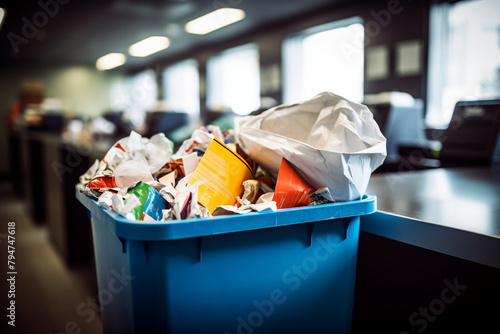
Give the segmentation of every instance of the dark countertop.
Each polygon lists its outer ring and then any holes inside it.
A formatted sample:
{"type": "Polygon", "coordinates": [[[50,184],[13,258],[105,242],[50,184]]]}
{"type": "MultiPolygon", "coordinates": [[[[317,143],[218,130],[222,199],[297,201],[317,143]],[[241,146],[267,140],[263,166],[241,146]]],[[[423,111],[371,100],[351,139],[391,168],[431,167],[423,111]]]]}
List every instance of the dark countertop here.
{"type": "Polygon", "coordinates": [[[418,246],[500,268],[500,164],[489,167],[467,167],[444,169],[445,168],[394,173],[374,174],[370,181],[367,192],[377,195],[377,213],[363,218],[361,228],[365,231],[418,246]]]}
{"type": "Polygon", "coordinates": [[[500,166],[496,165],[492,167],[470,167],[443,169],[436,169],[397,173],[389,173],[372,176],[368,188],[368,192],[376,194],[378,198],[378,210],[421,220],[449,227],[500,238],[500,166]]]}

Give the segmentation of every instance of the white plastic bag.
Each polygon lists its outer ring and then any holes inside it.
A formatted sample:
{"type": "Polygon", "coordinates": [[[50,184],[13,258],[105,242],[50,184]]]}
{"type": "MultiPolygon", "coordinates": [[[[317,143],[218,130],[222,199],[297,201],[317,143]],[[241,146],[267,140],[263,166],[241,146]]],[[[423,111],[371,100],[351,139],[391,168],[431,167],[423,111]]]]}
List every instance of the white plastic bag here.
{"type": "Polygon", "coordinates": [[[345,201],[359,199],[365,192],[372,172],[383,163],[386,156],[386,140],[373,118],[373,114],[366,106],[350,101],[332,93],[324,92],[306,101],[295,104],[278,106],[268,110],[259,115],[235,119],[235,129],[236,141],[247,154],[271,173],[277,175],[282,157],[292,163],[299,174],[314,188],[328,187],[335,201],[345,201]]]}

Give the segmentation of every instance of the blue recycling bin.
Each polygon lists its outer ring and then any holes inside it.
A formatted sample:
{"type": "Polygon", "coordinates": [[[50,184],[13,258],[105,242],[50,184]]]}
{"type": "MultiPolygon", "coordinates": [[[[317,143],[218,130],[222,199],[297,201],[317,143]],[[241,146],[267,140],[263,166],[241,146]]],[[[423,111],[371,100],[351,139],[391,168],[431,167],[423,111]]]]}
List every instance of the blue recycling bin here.
{"type": "MultiPolygon", "coordinates": [[[[125,219],[114,212],[98,205],[95,199],[86,196],[77,187],[76,196],[90,214],[104,333],[230,333],[350,333],[351,329],[360,216],[376,212],[376,196],[367,193],[360,200],[258,213],[155,223],[137,222],[125,219]]],[[[79,310],[80,314],[91,314],[90,305],[79,310]]]]}

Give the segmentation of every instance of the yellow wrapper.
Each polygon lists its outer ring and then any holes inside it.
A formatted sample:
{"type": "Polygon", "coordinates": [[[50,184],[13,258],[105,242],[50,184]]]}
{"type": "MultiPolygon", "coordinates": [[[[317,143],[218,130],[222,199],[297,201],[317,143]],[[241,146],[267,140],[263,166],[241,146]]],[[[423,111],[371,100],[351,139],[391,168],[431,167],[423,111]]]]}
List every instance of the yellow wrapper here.
{"type": "Polygon", "coordinates": [[[212,213],[218,205],[234,205],[236,202],[236,197],[241,195],[243,191],[242,182],[249,179],[253,179],[253,171],[246,161],[239,155],[228,147],[215,137],[210,144],[189,181],[191,185],[199,181],[201,183],[198,187],[198,201],[208,209],[212,213]]]}

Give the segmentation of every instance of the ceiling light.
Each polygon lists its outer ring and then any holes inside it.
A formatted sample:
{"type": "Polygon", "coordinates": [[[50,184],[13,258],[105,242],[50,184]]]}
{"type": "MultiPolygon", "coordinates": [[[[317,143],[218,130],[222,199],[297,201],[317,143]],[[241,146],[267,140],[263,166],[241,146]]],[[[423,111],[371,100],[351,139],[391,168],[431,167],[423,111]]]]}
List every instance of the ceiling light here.
{"type": "Polygon", "coordinates": [[[111,53],[99,58],[96,63],[96,65],[97,69],[102,71],[111,69],[120,66],[124,64],[126,59],[125,55],[120,53],[111,53]]]}
{"type": "Polygon", "coordinates": [[[130,55],[137,57],[145,57],[162,50],[168,48],[170,43],[168,38],[163,36],[152,36],[145,39],[130,46],[128,50],[130,55]]]}
{"type": "Polygon", "coordinates": [[[241,20],[245,17],[245,13],[242,9],[228,8],[221,8],[189,22],[185,25],[185,29],[188,33],[202,35],[206,34],[241,20]]]}

